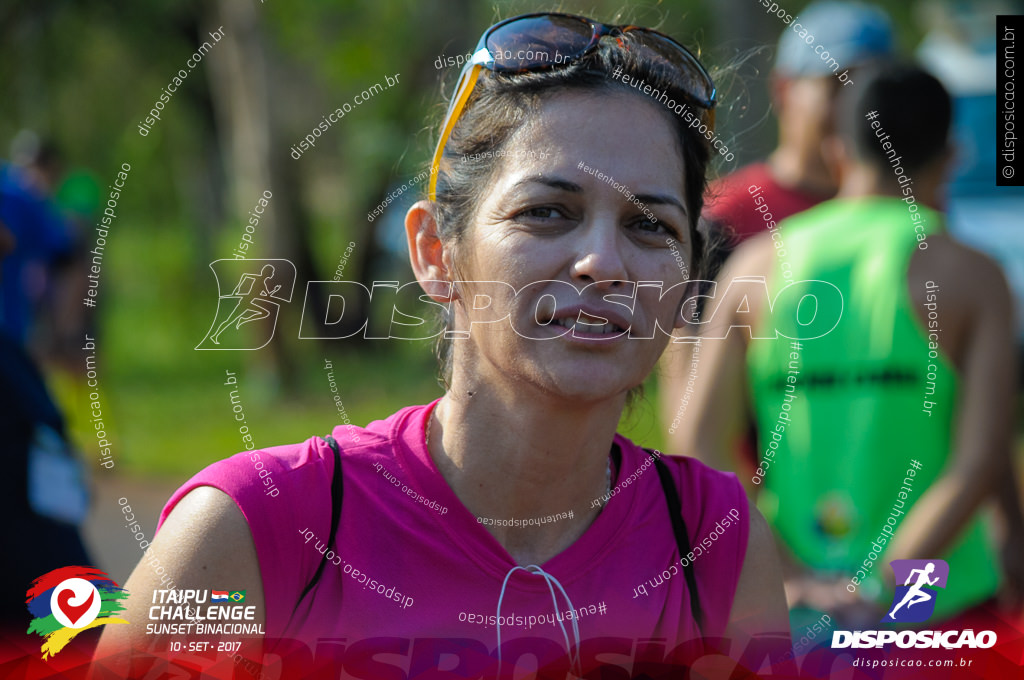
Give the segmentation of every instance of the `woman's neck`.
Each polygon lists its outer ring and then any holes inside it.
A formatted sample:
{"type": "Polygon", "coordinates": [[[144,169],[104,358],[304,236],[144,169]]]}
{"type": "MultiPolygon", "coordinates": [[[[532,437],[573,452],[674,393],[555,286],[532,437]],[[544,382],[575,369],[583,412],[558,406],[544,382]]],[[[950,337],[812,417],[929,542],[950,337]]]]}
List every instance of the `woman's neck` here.
{"type": "Polygon", "coordinates": [[[609,453],[624,402],[624,396],[588,405],[565,404],[562,400],[517,390],[501,390],[494,382],[478,383],[467,389],[464,381],[456,379],[431,416],[428,448],[441,473],[464,505],[476,516],[498,520],[527,519],[572,512],[572,517],[545,524],[520,527],[484,525],[520,564],[541,564],[571,545],[595,519],[601,507],[592,503],[606,492],[609,453]]]}

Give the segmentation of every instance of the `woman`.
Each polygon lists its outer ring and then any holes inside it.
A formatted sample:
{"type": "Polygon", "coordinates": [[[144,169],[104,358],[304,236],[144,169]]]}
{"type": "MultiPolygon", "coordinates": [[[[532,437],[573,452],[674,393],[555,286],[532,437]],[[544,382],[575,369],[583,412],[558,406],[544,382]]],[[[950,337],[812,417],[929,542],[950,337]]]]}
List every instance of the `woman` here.
{"type": "MultiPolygon", "coordinates": [[[[432,668],[452,672],[444,677],[488,677],[537,668],[542,678],[586,673],[603,664],[656,676],[701,655],[701,639],[733,637],[732,654],[744,649],[750,637],[775,633],[785,653],[788,627],[777,558],[764,522],[749,505],[736,478],[683,458],[661,459],[614,432],[630,395],[650,373],[680,319],[688,279],[673,253],[682,253],[691,273],[699,270],[702,240],[696,228],[704,189],[715,88],[700,62],[675,41],[645,29],[607,27],[579,17],[547,14],[513,18],[488,29],[458,84],[435,155],[429,199],[416,203],[405,216],[412,268],[428,296],[447,310],[446,394],[432,404],[407,408],[366,428],[337,427],[331,437],[233,457],[205,469],[170,498],[152,548],[179,589],[238,588],[265,627],[264,649],[289,677],[329,666],[331,677],[409,677],[432,668]],[[269,498],[262,480],[269,475],[280,493],[269,498]]],[[[134,625],[107,631],[102,651],[153,643],[135,621],[153,617],[150,592],[166,586],[145,562],[125,585],[140,596],[125,615],[134,625]]]]}

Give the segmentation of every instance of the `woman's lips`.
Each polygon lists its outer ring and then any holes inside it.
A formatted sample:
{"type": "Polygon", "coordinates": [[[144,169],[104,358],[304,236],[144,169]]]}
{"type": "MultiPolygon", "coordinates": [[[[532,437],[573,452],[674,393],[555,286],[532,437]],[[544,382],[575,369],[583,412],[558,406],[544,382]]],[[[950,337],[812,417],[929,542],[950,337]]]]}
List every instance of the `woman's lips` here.
{"type": "Polygon", "coordinates": [[[601,319],[597,319],[590,317],[581,312],[577,319],[568,318],[554,319],[551,323],[571,329],[574,334],[583,333],[591,334],[608,335],[615,333],[621,333],[626,330],[614,323],[608,322],[603,324],[601,319]]]}
{"type": "MultiPolygon", "coordinates": [[[[549,327],[558,326],[569,330],[573,338],[592,340],[593,339],[610,340],[625,336],[630,327],[629,322],[615,311],[611,310],[585,309],[577,307],[560,310],[543,325],[549,327]]],[[[568,335],[563,332],[560,336],[568,335]]]]}

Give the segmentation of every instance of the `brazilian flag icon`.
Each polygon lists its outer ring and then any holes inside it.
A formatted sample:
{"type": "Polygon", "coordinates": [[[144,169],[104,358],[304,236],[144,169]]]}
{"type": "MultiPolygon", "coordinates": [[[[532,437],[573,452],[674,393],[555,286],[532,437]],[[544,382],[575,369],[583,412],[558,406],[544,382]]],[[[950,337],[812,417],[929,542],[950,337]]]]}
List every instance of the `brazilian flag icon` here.
{"type": "Polygon", "coordinates": [[[229,595],[229,599],[237,603],[244,602],[247,591],[231,591],[229,595]]]}

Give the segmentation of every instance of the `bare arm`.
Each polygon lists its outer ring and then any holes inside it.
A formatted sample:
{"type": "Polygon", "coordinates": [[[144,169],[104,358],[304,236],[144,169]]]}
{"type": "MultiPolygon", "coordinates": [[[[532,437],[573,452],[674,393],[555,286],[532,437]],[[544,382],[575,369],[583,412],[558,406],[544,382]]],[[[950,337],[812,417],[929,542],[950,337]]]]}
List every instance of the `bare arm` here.
{"type": "Polygon", "coordinates": [[[1018,486],[1017,467],[1014,463],[1014,458],[1011,451],[1008,473],[999,480],[998,499],[998,508],[1002,532],[1008,536],[1024,537],[1024,511],[1021,504],[1020,493],[1018,486]]]}
{"type": "Polygon", "coordinates": [[[1017,473],[1011,457],[1008,473],[999,480],[999,496],[998,500],[999,538],[1001,544],[1001,560],[1006,581],[1000,597],[1006,607],[1010,609],[1019,609],[1024,603],[1024,517],[1022,513],[1017,473]]]}
{"type": "MultiPolygon", "coordinates": [[[[255,619],[246,623],[264,624],[265,619],[264,596],[256,551],[246,520],[234,502],[225,493],[205,485],[188,493],[173,509],[143,559],[135,569],[124,586],[129,593],[124,617],[130,624],[105,627],[94,658],[96,666],[115,671],[121,677],[143,677],[154,664],[152,652],[164,655],[169,642],[203,638],[199,636],[146,634],[147,624],[158,622],[149,618],[155,591],[173,588],[177,590],[194,589],[201,591],[224,586],[246,591],[245,606],[255,606],[255,619]],[[171,582],[162,582],[157,570],[163,568],[162,577],[170,576],[171,582]]],[[[260,660],[262,638],[247,638],[238,652],[245,658],[260,660]]],[[[213,664],[215,657],[183,654],[179,657],[188,657],[189,664],[213,664]]]]}
{"type": "MultiPolygon", "coordinates": [[[[755,646],[767,650],[770,658],[777,661],[792,656],[791,651],[788,611],[784,593],[782,569],[771,532],[766,522],[754,505],[749,505],[750,526],[747,549],[732,607],[727,635],[734,640],[746,644],[749,651],[755,646]],[[751,638],[757,642],[750,643],[751,638]]],[[[754,665],[760,661],[755,653],[751,658],[754,665]]]]}
{"type": "MultiPolygon", "coordinates": [[[[736,470],[738,462],[734,451],[737,441],[746,434],[751,419],[745,361],[748,337],[743,329],[728,330],[731,326],[751,323],[761,312],[762,300],[744,300],[743,290],[728,285],[734,278],[745,276],[766,276],[770,268],[765,252],[771,255],[770,240],[767,252],[761,239],[753,239],[741,247],[730,257],[718,279],[715,298],[707,301],[704,316],[711,319],[701,331],[702,338],[695,368],[691,360],[693,349],[679,344],[670,344],[664,363],[668,372],[664,393],[666,424],[672,432],[668,434],[670,452],[695,456],[715,469],[736,470]],[[689,380],[694,367],[696,372],[691,393],[687,394],[689,380]],[[686,411],[679,413],[686,398],[686,411]],[[678,422],[672,425],[677,414],[678,422]]],[[[745,486],[750,494],[753,485],[745,479],[745,486]]]]}
{"type": "Polygon", "coordinates": [[[740,334],[734,331],[724,339],[707,339],[702,341],[698,370],[701,374],[694,382],[694,390],[690,402],[692,426],[684,430],[687,443],[684,452],[697,456],[709,465],[718,469],[732,471],[737,469],[735,450],[736,442],[745,434],[749,419],[745,358],[746,342],[740,334]]]}
{"type": "Polygon", "coordinates": [[[944,553],[987,497],[996,495],[999,479],[1009,473],[1015,381],[1011,301],[1008,287],[998,267],[986,257],[958,246],[962,263],[970,275],[955,278],[960,289],[944,288],[942,295],[965,297],[955,302],[970,310],[963,329],[963,349],[952,353],[958,360],[961,387],[955,419],[955,438],[952,454],[942,474],[914,505],[891,543],[885,559],[925,558],[944,553]]]}

